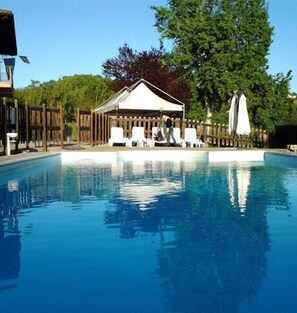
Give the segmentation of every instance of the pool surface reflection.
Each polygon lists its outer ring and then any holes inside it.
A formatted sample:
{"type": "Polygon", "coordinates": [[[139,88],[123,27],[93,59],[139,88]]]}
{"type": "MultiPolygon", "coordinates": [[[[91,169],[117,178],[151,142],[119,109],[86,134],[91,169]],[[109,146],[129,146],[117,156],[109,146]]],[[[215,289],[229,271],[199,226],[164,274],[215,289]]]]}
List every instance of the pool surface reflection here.
{"type": "Polygon", "coordinates": [[[264,161],[249,162],[209,163],[203,159],[186,161],[128,160],[113,162],[99,162],[95,160],[85,160],[64,162],[57,156],[40,161],[36,164],[22,164],[21,170],[17,168],[1,173],[0,194],[0,293],[1,313],[63,313],[67,312],[142,313],[192,313],[201,312],[206,313],[295,312],[297,305],[295,294],[297,287],[297,203],[297,165],[280,166],[281,157],[277,156],[264,161]]]}

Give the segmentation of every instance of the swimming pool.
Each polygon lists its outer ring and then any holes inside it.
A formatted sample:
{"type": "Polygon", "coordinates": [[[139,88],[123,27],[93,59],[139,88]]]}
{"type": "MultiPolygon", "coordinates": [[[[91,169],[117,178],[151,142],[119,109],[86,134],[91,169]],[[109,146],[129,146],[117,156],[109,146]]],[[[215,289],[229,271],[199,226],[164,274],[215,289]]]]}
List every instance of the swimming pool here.
{"type": "Polygon", "coordinates": [[[0,295],[1,313],[13,313],[118,312],[125,313],[204,312],[208,313],[295,312],[297,305],[295,293],[297,268],[297,163],[295,158],[271,154],[257,154],[251,157],[244,152],[234,161],[228,153],[225,162],[218,162],[218,157],[203,153],[173,153],[163,152],[145,153],[103,153],[85,154],[73,153],[16,164],[0,168],[0,295]]]}

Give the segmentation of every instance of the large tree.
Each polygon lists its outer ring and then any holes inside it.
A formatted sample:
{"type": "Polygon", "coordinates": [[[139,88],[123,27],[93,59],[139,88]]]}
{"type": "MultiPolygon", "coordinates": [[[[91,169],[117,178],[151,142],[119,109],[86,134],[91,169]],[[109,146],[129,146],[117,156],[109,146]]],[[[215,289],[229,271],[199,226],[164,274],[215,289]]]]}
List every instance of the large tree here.
{"type": "MultiPolygon", "coordinates": [[[[190,85],[185,76],[185,70],[177,67],[171,67],[165,64],[164,60],[166,56],[159,50],[155,48],[151,48],[151,50],[147,51],[138,52],[129,47],[126,43],[124,46],[119,48],[119,52],[118,56],[105,61],[102,66],[105,77],[112,79],[111,87],[114,91],[118,91],[126,86],[129,87],[142,78],[186,104],[189,102],[190,94],[190,85]]],[[[160,93],[161,96],[165,94],[160,93]]]]}
{"type": "Polygon", "coordinates": [[[62,106],[65,111],[65,117],[66,121],[71,121],[75,116],[76,109],[79,108],[83,110],[88,110],[96,108],[101,103],[108,99],[113,94],[109,87],[109,80],[98,75],[75,75],[73,76],[66,76],[61,78],[57,81],[50,80],[52,81],[42,83],[32,80],[31,84],[25,88],[15,90],[15,96],[19,101],[21,103],[27,102],[30,106],[41,106],[43,103],[49,106],[62,106]]]}
{"type": "MultiPolygon", "coordinates": [[[[208,118],[225,104],[234,90],[246,93],[249,100],[262,96],[254,102],[256,106],[264,106],[265,97],[274,93],[279,84],[287,88],[281,96],[286,99],[288,91],[288,83],[291,75],[283,76],[281,82],[279,76],[275,79],[267,74],[268,64],[267,57],[272,40],[273,30],[269,23],[268,9],[265,0],[168,0],[168,7],[154,7],[156,20],[156,26],[161,35],[161,42],[168,40],[171,44],[171,62],[177,66],[185,68],[191,77],[192,85],[192,96],[193,104],[199,103],[206,109],[208,118]]],[[[270,131],[274,129],[267,124],[259,117],[256,125],[264,127],[269,126],[270,131]]],[[[255,116],[252,116],[252,122],[256,123],[255,116]]],[[[253,108],[253,112],[257,112],[257,108],[253,108]]],[[[278,103],[271,103],[272,107],[278,103]]]]}

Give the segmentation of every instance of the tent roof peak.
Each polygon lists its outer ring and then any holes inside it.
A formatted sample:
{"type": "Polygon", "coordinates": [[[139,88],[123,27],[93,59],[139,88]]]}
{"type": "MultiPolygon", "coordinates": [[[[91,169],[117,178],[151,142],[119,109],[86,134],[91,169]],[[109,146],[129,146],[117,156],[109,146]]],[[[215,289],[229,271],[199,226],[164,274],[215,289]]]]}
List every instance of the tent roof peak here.
{"type": "Polygon", "coordinates": [[[136,112],[145,114],[155,112],[166,112],[170,113],[179,112],[183,112],[183,118],[184,114],[185,105],[180,101],[159,88],[142,78],[129,87],[124,87],[119,91],[110,99],[105,102],[94,110],[94,112],[101,113],[109,113],[114,112],[123,111],[127,113],[132,114],[136,112]],[[173,102],[168,101],[162,98],[158,95],[153,92],[152,87],[168,97],[174,100],[173,102]]]}

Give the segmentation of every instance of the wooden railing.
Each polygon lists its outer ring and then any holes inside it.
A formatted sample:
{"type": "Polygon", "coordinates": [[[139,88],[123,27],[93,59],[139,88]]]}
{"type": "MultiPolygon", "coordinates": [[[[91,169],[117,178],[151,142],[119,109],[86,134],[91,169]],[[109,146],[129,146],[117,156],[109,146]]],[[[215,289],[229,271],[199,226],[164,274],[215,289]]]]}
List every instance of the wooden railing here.
{"type": "MultiPolygon", "coordinates": [[[[12,104],[8,104],[4,97],[4,101],[0,108],[0,139],[5,149],[6,141],[6,133],[11,132],[16,132],[20,143],[25,143],[27,149],[29,148],[29,144],[33,142],[36,147],[43,147],[46,152],[48,146],[59,146],[64,147],[64,142],[66,139],[65,130],[67,125],[64,122],[62,107],[48,107],[45,105],[38,107],[31,107],[28,105],[19,105],[17,101],[12,104]]],[[[115,117],[99,114],[89,111],[82,111],[77,109],[76,117],[77,139],[77,145],[88,144],[92,146],[107,144],[110,137],[110,130],[112,126],[119,126],[123,127],[125,137],[131,137],[133,126],[144,126],[146,139],[152,137],[151,131],[153,127],[159,126],[162,120],[158,117],[121,116],[115,117]]],[[[205,142],[207,146],[224,147],[263,148],[268,147],[268,133],[262,130],[256,129],[252,129],[251,135],[245,136],[235,136],[228,134],[228,125],[214,124],[208,124],[200,121],[176,118],[172,120],[173,126],[181,128],[181,137],[183,138],[185,128],[190,127],[195,128],[200,138],[205,142]]]]}
{"type": "MultiPolygon", "coordinates": [[[[184,138],[184,129],[189,127],[191,128],[195,128],[198,136],[201,139],[205,142],[207,146],[222,147],[231,147],[254,148],[267,148],[268,144],[269,134],[265,131],[258,129],[252,129],[251,134],[239,136],[233,135],[228,133],[228,125],[218,124],[209,124],[200,121],[187,119],[178,119],[172,119],[174,127],[179,127],[181,130],[181,138],[184,138]]],[[[151,132],[152,128],[161,125],[161,119],[157,117],[127,117],[121,116],[119,117],[112,117],[110,121],[110,126],[121,126],[124,130],[124,136],[130,138],[132,134],[132,126],[144,126],[146,138],[151,138],[152,134],[151,132]]]]}

